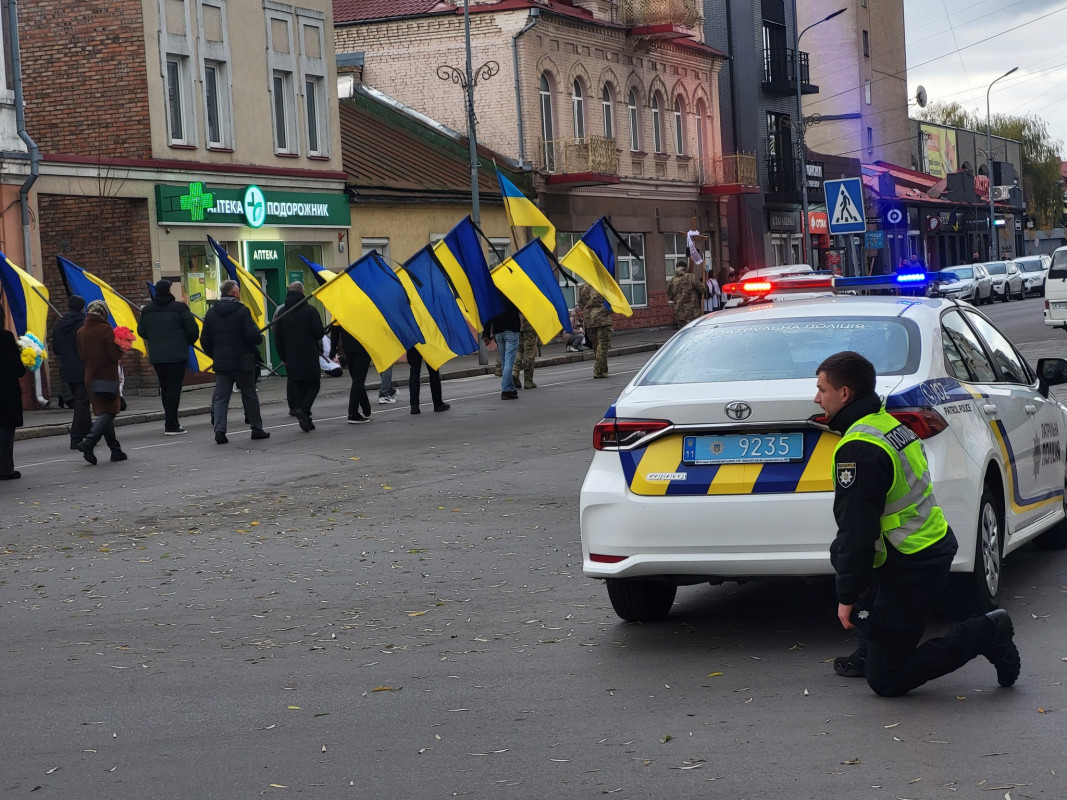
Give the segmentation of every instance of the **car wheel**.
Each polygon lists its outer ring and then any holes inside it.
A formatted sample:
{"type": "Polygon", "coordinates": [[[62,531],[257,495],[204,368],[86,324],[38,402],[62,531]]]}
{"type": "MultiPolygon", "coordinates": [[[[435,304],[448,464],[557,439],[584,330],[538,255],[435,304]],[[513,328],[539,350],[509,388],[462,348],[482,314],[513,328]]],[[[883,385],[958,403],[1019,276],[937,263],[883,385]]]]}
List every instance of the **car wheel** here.
{"type": "Polygon", "coordinates": [[[1018,301],[1019,300],[1025,300],[1026,298],[1026,292],[1024,288],[1022,287],[1021,286],[1017,296],[1018,301]]]}
{"type": "Polygon", "coordinates": [[[637,622],[646,622],[660,620],[667,616],[674,602],[677,590],[676,584],[663,581],[656,581],[608,578],[606,582],[610,601],[615,612],[623,620],[637,622]]]}
{"type": "Polygon", "coordinates": [[[1034,540],[1035,547],[1041,550],[1046,551],[1067,549],[1067,486],[1065,486],[1065,493],[1063,499],[1065,518],[1047,531],[1037,536],[1034,540]]]}
{"type": "Polygon", "coordinates": [[[979,509],[975,551],[972,572],[955,575],[958,591],[954,592],[960,611],[967,615],[985,613],[997,607],[997,600],[1000,590],[1002,566],[1002,539],[1004,527],[1003,516],[994,493],[987,484],[983,489],[979,509]]]}

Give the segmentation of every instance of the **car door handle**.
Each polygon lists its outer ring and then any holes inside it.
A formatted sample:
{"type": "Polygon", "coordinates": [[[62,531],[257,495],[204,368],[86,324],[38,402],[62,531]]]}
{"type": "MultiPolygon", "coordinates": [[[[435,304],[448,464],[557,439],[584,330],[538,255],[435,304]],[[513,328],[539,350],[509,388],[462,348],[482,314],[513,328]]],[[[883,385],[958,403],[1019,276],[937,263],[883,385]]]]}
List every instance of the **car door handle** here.
{"type": "Polygon", "coordinates": [[[997,406],[994,404],[987,404],[982,405],[982,410],[986,415],[993,416],[997,413],[997,406]]]}
{"type": "Polygon", "coordinates": [[[1024,405],[1024,410],[1028,416],[1032,416],[1036,413],[1037,407],[1031,404],[1024,405]]]}

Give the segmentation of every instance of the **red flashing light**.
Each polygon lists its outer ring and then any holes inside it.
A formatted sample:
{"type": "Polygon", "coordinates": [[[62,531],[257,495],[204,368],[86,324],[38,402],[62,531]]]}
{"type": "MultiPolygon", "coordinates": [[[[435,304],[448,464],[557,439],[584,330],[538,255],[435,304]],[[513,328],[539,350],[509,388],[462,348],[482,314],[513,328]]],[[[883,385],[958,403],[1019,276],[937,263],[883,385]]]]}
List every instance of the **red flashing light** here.
{"type": "Polygon", "coordinates": [[[744,281],[727,284],[723,289],[724,293],[731,295],[761,296],[778,291],[796,291],[829,290],[834,289],[834,278],[829,275],[822,275],[815,277],[786,277],[775,280],[758,280],[744,281]]]}
{"type": "Polygon", "coordinates": [[[595,450],[613,450],[624,449],[635,444],[642,439],[651,434],[669,427],[671,423],[665,420],[631,419],[603,419],[594,426],[593,441],[595,450]]]}
{"type": "Polygon", "coordinates": [[[629,557],[627,556],[607,555],[603,554],[590,553],[589,559],[594,562],[611,564],[618,563],[625,560],[629,557]]]}
{"type": "Polygon", "coordinates": [[[948,423],[940,413],[931,408],[918,408],[920,409],[896,410],[890,411],[891,415],[903,424],[910,428],[920,439],[928,439],[948,428],[948,423]]]}

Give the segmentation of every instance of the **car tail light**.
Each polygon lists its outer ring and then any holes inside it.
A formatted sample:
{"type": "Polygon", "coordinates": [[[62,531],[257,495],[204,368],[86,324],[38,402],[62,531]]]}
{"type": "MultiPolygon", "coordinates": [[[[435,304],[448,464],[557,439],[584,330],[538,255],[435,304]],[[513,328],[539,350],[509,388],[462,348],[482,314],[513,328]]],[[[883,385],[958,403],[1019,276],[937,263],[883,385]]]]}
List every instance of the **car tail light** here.
{"type": "Polygon", "coordinates": [[[948,424],[942,415],[932,408],[923,408],[921,409],[895,410],[890,412],[893,417],[908,427],[921,439],[928,439],[947,428],[948,424]]]}
{"type": "Polygon", "coordinates": [[[594,427],[593,440],[594,448],[598,450],[612,450],[625,449],[632,446],[649,435],[665,429],[671,425],[670,421],[662,420],[630,419],[603,419],[594,427]]]}
{"type": "Polygon", "coordinates": [[[628,558],[628,556],[610,555],[590,553],[590,561],[601,563],[606,563],[611,564],[618,563],[628,558]]]}

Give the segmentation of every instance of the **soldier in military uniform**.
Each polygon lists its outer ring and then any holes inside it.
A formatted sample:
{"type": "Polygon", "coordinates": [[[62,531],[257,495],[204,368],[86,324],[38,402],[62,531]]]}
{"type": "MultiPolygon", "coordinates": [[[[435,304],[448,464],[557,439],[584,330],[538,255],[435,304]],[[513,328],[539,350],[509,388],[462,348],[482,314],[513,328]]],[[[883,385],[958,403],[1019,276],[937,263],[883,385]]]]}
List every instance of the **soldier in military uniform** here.
{"type": "Polygon", "coordinates": [[[583,315],[585,334],[595,352],[593,378],[604,378],[608,376],[607,359],[611,341],[612,329],[612,311],[606,306],[604,297],[588,284],[582,284],[578,294],[578,303],[583,315]]]}
{"type": "Polygon", "coordinates": [[[533,389],[538,387],[533,380],[534,369],[538,346],[538,337],[536,332],[524,315],[520,315],[520,333],[518,355],[513,373],[513,381],[516,387],[521,386],[525,389],[533,389]],[[522,372],[523,380],[520,385],[519,376],[520,369],[522,372]]]}
{"type": "Polygon", "coordinates": [[[677,325],[680,329],[693,320],[702,315],[702,299],[705,289],[700,279],[688,271],[685,262],[679,261],[676,267],[675,274],[668,283],[667,295],[669,301],[673,302],[677,325]]]}

